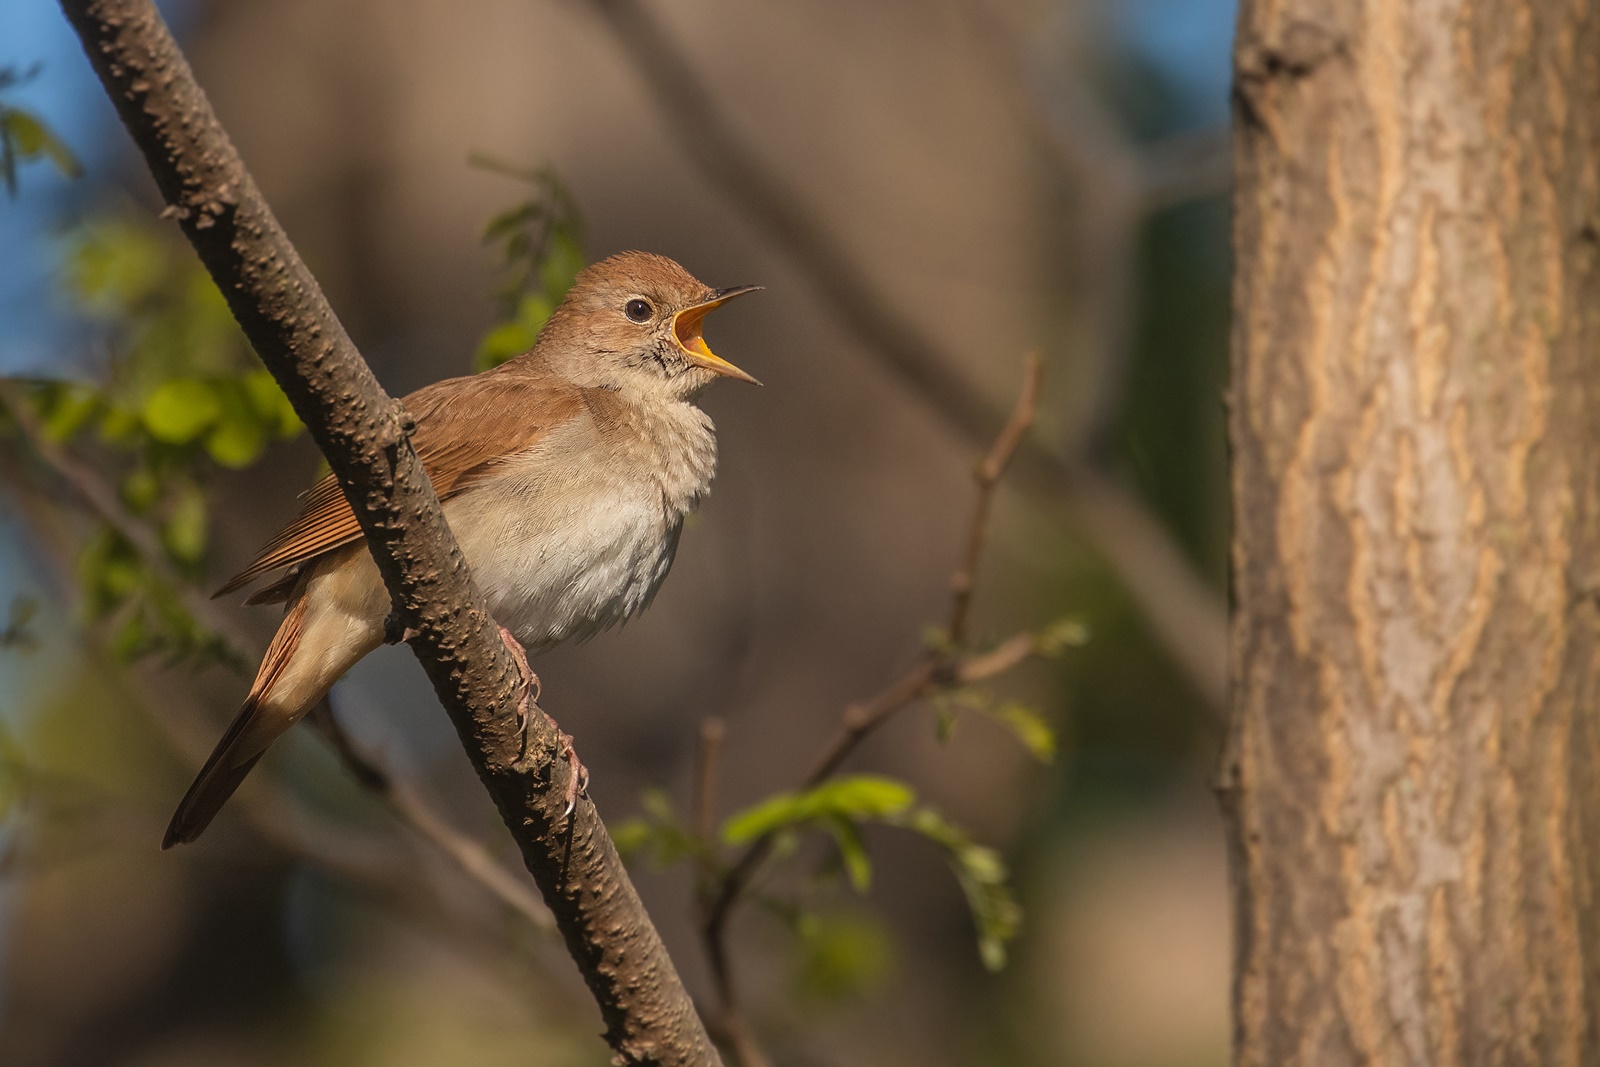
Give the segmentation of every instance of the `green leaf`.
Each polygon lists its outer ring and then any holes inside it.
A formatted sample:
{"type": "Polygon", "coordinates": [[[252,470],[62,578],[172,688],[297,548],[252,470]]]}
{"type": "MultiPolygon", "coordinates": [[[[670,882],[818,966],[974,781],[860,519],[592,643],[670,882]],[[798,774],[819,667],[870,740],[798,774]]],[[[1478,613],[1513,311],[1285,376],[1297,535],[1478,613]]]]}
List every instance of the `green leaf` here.
{"type": "Polygon", "coordinates": [[[198,488],[191,484],[182,488],[161,529],[162,542],[175,560],[190,564],[198,562],[203,555],[207,541],[207,511],[204,496],[198,488]]]}
{"type": "Polygon", "coordinates": [[[272,432],[283,439],[297,435],[304,428],[292,405],[274,377],[264,369],[256,369],[248,372],[240,379],[249,397],[254,410],[272,432]]]}
{"type": "Polygon", "coordinates": [[[156,440],[179,445],[194,440],[217,420],[221,412],[221,404],[213,388],[205,381],[178,378],[165,382],[153,391],[142,406],[142,418],[147,430],[156,440]]]}
{"type": "Polygon", "coordinates": [[[58,383],[47,387],[40,396],[40,403],[44,435],[57,443],[71,439],[99,410],[101,402],[99,395],[93,388],[77,383],[58,383]]]}
{"type": "Polygon", "coordinates": [[[778,794],[730,817],[721,829],[722,840],[730,846],[744,844],[782,828],[838,816],[848,819],[882,819],[907,811],[915,800],[915,792],[903,782],[882,776],[858,775],[829,780],[808,791],[778,794]]]}
{"type": "Polygon", "coordinates": [[[961,687],[945,691],[934,699],[934,706],[937,712],[936,727],[940,740],[945,741],[952,730],[957,711],[965,710],[980,714],[1005,727],[1017,737],[1035,758],[1045,763],[1053,762],[1058,747],[1055,731],[1039,712],[1028,706],[1017,702],[999,703],[986,691],[970,687],[961,687]]]}
{"type": "Polygon", "coordinates": [[[839,850],[840,856],[852,888],[859,893],[866,893],[871,885],[872,867],[859,826],[850,819],[840,815],[832,815],[824,818],[823,823],[831,834],[839,850]]]}
{"type": "Polygon", "coordinates": [[[479,371],[490,369],[530,349],[537,338],[537,329],[530,329],[518,320],[497,325],[481,341],[474,359],[474,367],[479,371]]]}
{"type": "Polygon", "coordinates": [[[645,791],[641,798],[645,815],[624,820],[611,832],[619,852],[629,863],[639,856],[647,856],[655,867],[666,867],[686,858],[708,855],[706,845],[681,822],[665,792],[653,789],[645,791]]]}
{"type": "Polygon", "coordinates": [[[507,237],[524,226],[542,216],[543,208],[536,201],[522,201],[511,208],[492,217],[485,227],[481,239],[487,244],[507,237]]]}
{"type": "Polygon", "coordinates": [[[801,950],[796,982],[802,995],[811,999],[836,1002],[857,999],[882,986],[893,968],[894,954],[891,937],[883,925],[866,915],[831,915],[824,917],[808,912],[791,924],[799,939],[801,950]]]}
{"type": "Polygon", "coordinates": [[[1057,752],[1057,738],[1053,729],[1037,710],[1019,703],[1006,703],[990,712],[991,717],[1011,730],[1035,758],[1046,764],[1052,763],[1057,752]]]}
{"type": "Polygon", "coordinates": [[[552,304],[558,303],[575,281],[576,275],[586,265],[584,256],[576,236],[564,226],[552,229],[544,260],[538,272],[544,295],[552,304]]]}
{"type": "Polygon", "coordinates": [[[161,234],[152,225],[131,219],[110,218],[90,222],[79,230],[69,244],[65,260],[64,280],[78,303],[90,314],[121,317],[133,314],[170,280],[173,257],[161,234]]]}
{"type": "Polygon", "coordinates": [[[5,186],[8,195],[14,198],[18,191],[17,166],[17,155],[12,137],[7,126],[0,122],[0,178],[5,186]]]}
{"type": "Polygon", "coordinates": [[[166,369],[168,373],[183,373],[230,379],[244,369],[240,356],[243,340],[225,298],[214,282],[197,261],[186,255],[177,266],[172,305],[165,316],[174,324],[173,359],[166,369]]]}
{"type": "Polygon", "coordinates": [[[259,412],[246,384],[240,379],[226,379],[213,383],[221,408],[217,423],[206,436],[205,445],[208,453],[219,465],[233,469],[241,469],[255,462],[265,448],[269,425],[259,412]]]}
{"type": "Polygon", "coordinates": [[[0,121],[5,127],[17,155],[24,160],[44,156],[66,177],[76,179],[83,174],[81,165],[69,148],[37,118],[25,111],[7,107],[0,110],[0,121]]]}
{"type": "Polygon", "coordinates": [[[261,455],[265,446],[265,436],[260,425],[254,421],[236,420],[224,421],[207,435],[205,443],[208,454],[221,466],[232,469],[243,469],[254,463],[261,455]]]}
{"type": "Polygon", "coordinates": [[[1068,618],[1057,621],[1039,633],[1036,639],[1036,649],[1039,656],[1054,657],[1062,654],[1068,649],[1082,646],[1087,643],[1091,636],[1087,625],[1076,619],[1068,618]]]}
{"type": "Polygon", "coordinates": [[[616,823],[610,827],[612,839],[620,857],[626,863],[631,863],[651,845],[655,836],[655,828],[645,819],[638,817],[630,817],[616,823]]]}
{"type": "Polygon", "coordinates": [[[140,466],[123,478],[121,498],[131,511],[142,515],[152,507],[160,496],[161,488],[160,481],[148,467],[140,466]]]}
{"type": "Polygon", "coordinates": [[[1007,869],[996,851],[974,843],[964,831],[930,808],[920,808],[897,823],[923,836],[944,850],[966,898],[977,930],[980,956],[989,970],[1000,970],[1006,962],[1006,943],[1015,937],[1020,927],[1023,912],[1009,889],[1007,869]]]}
{"type": "Polygon", "coordinates": [[[514,319],[494,327],[480,343],[474,363],[480,371],[500,364],[532,348],[555,306],[551,300],[542,294],[532,293],[519,298],[514,319]]]}
{"type": "Polygon", "coordinates": [[[937,740],[942,744],[947,744],[953,735],[957,718],[955,710],[949,703],[941,700],[936,700],[934,704],[935,712],[935,732],[937,740]]]}
{"type": "Polygon", "coordinates": [[[99,619],[119,607],[144,583],[144,568],[132,547],[108,528],[89,541],[80,555],[77,566],[80,581],[85,593],[85,609],[90,618],[99,619]]]}
{"type": "Polygon", "coordinates": [[[109,405],[101,416],[98,428],[98,435],[102,441],[131,448],[142,435],[143,423],[139,412],[132,407],[114,403],[109,405]]]}
{"type": "Polygon", "coordinates": [[[156,637],[143,611],[134,611],[127,616],[115,630],[110,642],[110,649],[114,657],[121,662],[130,663],[146,655],[156,647],[156,637]]]}

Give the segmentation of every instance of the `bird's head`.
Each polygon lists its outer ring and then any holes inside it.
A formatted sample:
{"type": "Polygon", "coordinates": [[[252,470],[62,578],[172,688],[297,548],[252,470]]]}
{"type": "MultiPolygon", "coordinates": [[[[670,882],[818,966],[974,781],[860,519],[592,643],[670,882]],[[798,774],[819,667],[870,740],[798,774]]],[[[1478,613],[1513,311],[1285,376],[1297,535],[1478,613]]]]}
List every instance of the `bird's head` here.
{"type": "Polygon", "coordinates": [[[583,269],[540,335],[535,352],[567,379],[581,386],[692,397],[721,375],[759,384],[756,378],[713,353],[702,336],[702,321],[711,310],[741,295],[761,289],[755,285],[711,290],[669,257],[634,251],[613,255],[583,269]]]}

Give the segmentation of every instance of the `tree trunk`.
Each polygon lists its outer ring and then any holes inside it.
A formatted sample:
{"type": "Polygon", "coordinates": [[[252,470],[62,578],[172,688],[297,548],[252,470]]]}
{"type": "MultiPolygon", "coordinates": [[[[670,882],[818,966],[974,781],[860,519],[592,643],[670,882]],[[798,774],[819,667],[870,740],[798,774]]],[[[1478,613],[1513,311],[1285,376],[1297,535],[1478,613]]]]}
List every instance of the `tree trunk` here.
{"type": "Polygon", "coordinates": [[[1367,0],[1244,0],[1236,50],[1232,440],[1234,507],[1233,728],[1220,786],[1231,824],[1236,901],[1235,1061],[1247,1065],[1600,1064],[1600,704],[1600,183],[1600,13],[1581,0],[1367,0]]]}

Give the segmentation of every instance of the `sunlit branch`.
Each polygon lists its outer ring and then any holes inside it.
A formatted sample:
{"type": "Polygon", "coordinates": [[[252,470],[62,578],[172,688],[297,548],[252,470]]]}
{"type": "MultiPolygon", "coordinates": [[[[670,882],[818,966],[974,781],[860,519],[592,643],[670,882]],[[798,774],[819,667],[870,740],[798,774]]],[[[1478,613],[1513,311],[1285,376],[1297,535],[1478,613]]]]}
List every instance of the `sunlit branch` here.
{"type": "Polygon", "coordinates": [[[561,746],[555,727],[535,704],[522,723],[517,708],[525,686],[440,511],[438,498],[409,441],[415,421],[378,384],[245,168],[151,0],[63,0],[62,7],[174,217],[223,294],[240,326],[331,464],[392,599],[394,617],[428,675],[477,772],[517,844],[607,1025],[606,1039],[622,1064],[714,1064],[720,1060],[595,810],[585,799],[568,818],[566,791],[572,770],[556,756],[561,746]]]}

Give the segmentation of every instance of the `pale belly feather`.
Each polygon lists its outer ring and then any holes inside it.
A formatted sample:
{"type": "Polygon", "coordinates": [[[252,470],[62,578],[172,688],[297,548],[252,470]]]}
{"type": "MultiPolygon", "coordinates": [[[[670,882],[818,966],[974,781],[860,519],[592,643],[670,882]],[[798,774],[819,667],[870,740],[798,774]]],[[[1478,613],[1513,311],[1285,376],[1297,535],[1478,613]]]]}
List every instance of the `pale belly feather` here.
{"type": "MultiPolygon", "coordinates": [[[[685,513],[694,510],[708,488],[716,466],[714,438],[709,420],[692,405],[681,404],[658,413],[648,432],[604,442],[588,424],[579,424],[506,463],[495,475],[443,502],[444,511],[493,615],[531,653],[566,640],[581,640],[626,620],[647,606],[671,567],[685,513]]],[[[329,569],[312,583],[324,587],[313,608],[348,621],[352,635],[347,642],[357,659],[380,641],[390,601],[365,547],[352,546],[329,557],[361,553],[355,568],[329,569]]]]}
{"type": "Polygon", "coordinates": [[[659,488],[647,481],[599,486],[590,481],[557,489],[541,478],[521,483],[508,480],[487,491],[462,494],[448,506],[464,554],[495,618],[532,653],[569,639],[582,640],[623,621],[647,606],[669,571],[681,530],[683,515],[665,506],[659,488]]]}

